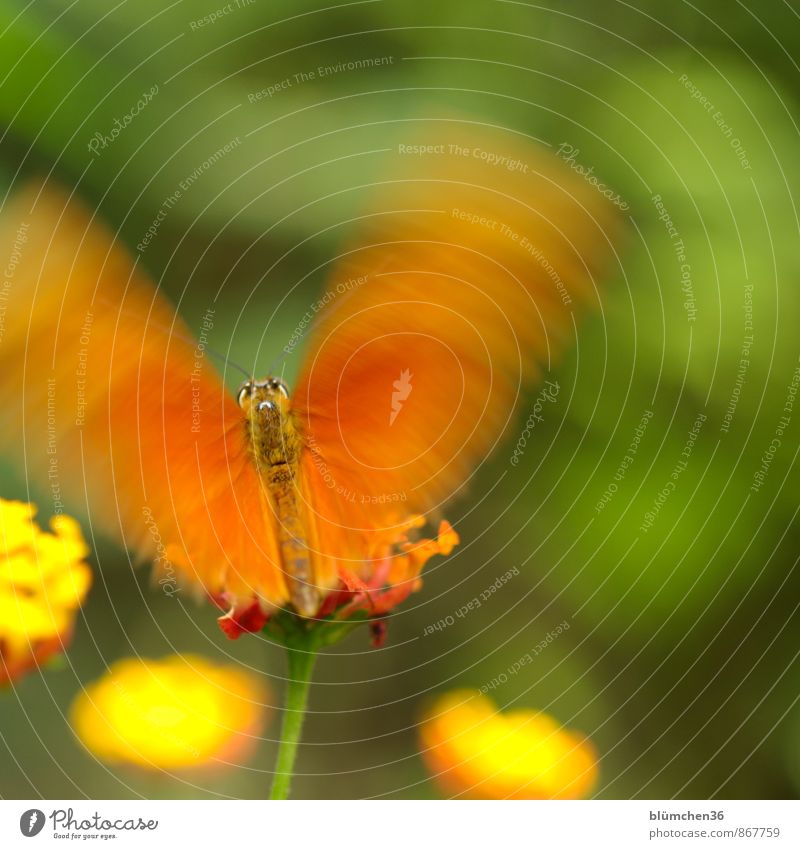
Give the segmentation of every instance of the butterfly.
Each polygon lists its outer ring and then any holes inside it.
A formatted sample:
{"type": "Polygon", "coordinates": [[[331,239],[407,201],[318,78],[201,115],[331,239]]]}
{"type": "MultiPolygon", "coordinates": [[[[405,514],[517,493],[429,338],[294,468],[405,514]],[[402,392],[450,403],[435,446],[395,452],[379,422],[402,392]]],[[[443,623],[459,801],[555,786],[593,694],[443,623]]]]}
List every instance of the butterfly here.
{"type": "MultiPolygon", "coordinates": [[[[287,357],[304,350],[298,376],[292,388],[277,374],[249,377],[229,392],[206,351],[126,248],[75,196],[49,184],[36,183],[14,195],[0,215],[0,236],[7,256],[15,255],[2,323],[0,393],[5,434],[26,475],[44,485],[57,509],[64,502],[84,507],[94,530],[118,537],[127,549],[199,587],[241,623],[255,610],[260,618],[286,607],[307,618],[325,614],[337,592],[392,587],[394,601],[418,586],[419,568],[432,553],[449,551],[457,537],[445,522],[436,540],[420,539],[420,526],[441,517],[443,507],[469,485],[477,470],[511,426],[520,394],[538,379],[574,331],[574,310],[597,299],[596,281],[612,254],[613,220],[601,195],[531,143],[473,132],[471,146],[450,157],[447,144],[414,146],[393,179],[382,182],[353,242],[333,265],[327,288],[312,310],[313,321],[299,328],[283,346],[287,357]]],[[[217,304],[205,317],[201,340],[213,333],[217,304]]]]}

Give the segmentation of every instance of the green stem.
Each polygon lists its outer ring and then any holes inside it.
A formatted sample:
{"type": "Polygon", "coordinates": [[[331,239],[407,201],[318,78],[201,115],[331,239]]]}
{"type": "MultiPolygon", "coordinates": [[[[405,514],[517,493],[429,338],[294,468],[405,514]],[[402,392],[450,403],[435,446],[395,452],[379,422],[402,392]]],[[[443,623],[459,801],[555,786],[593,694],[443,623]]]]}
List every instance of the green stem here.
{"type": "Polygon", "coordinates": [[[306,710],[309,691],[316,653],[309,640],[301,649],[287,646],[288,660],[288,675],[286,696],[280,741],[273,782],[270,795],[270,799],[288,799],[296,756],[306,710]]]}

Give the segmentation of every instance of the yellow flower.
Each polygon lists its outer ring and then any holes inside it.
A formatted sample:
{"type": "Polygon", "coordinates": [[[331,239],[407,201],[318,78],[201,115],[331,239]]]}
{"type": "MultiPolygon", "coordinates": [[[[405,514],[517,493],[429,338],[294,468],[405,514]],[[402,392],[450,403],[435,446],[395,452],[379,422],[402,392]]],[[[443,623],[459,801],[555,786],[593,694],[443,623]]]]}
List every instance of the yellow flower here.
{"type": "Polygon", "coordinates": [[[128,658],[113,663],[104,676],[86,687],[73,703],[70,716],[73,728],[85,747],[98,758],[113,763],[126,763],[152,769],[179,769],[242,761],[257,740],[265,715],[265,690],[253,677],[234,666],[219,665],[197,655],[172,655],[159,660],[128,658]]]}
{"type": "Polygon", "coordinates": [[[559,726],[555,720],[544,713],[523,709],[500,713],[489,698],[463,689],[441,696],[426,714],[420,727],[422,754],[429,768],[447,795],[478,799],[571,799],[585,797],[595,784],[598,772],[596,751],[588,740],[559,726]]]}
{"type": "Polygon", "coordinates": [[[83,560],[89,553],[77,522],[68,516],[58,515],[50,521],[51,534],[41,530],[34,520],[37,508],[32,504],[0,500],[0,658],[0,684],[6,683],[46,660],[53,654],[64,649],[70,638],[76,613],[85,598],[91,583],[91,570],[83,560]]]}

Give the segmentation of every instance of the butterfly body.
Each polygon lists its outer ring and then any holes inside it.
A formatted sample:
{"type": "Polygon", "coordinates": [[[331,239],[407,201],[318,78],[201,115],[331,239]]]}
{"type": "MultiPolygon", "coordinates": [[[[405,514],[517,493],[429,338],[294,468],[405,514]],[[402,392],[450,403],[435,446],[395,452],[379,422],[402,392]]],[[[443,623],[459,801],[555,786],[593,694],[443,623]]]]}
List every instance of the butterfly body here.
{"type": "Polygon", "coordinates": [[[268,504],[267,508],[273,517],[283,573],[288,585],[292,605],[302,616],[313,616],[319,605],[319,594],[314,584],[315,571],[312,552],[309,548],[307,521],[304,517],[304,505],[300,488],[302,477],[300,466],[303,442],[290,407],[288,391],[281,379],[271,377],[261,381],[246,381],[239,390],[238,402],[245,414],[244,423],[253,460],[263,483],[268,504]]]}

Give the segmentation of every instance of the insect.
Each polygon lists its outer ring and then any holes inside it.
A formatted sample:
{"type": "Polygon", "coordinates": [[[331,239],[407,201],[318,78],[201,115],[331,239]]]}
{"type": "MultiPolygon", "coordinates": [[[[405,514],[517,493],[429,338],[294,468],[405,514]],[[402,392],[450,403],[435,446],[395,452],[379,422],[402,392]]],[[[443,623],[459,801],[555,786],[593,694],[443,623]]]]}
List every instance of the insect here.
{"type": "MultiPolygon", "coordinates": [[[[54,187],[38,183],[16,194],[0,216],[0,240],[15,262],[6,290],[0,383],[3,423],[26,476],[41,483],[57,511],[62,501],[85,506],[92,530],[116,536],[139,559],[155,562],[157,575],[175,574],[235,613],[256,605],[264,614],[288,606],[304,617],[316,616],[342,581],[411,586],[419,577],[408,565],[420,524],[441,517],[443,505],[470,484],[478,468],[511,425],[519,394],[539,377],[574,327],[573,309],[595,298],[595,277],[610,255],[608,211],[598,195],[532,146],[512,150],[506,139],[494,139],[494,145],[530,165],[528,181],[476,158],[417,159],[402,179],[388,183],[379,208],[365,216],[360,234],[334,267],[313,324],[291,338],[305,349],[292,391],[278,375],[250,377],[231,393],[194,335],[125,248],[81,203],[54,187]],[[400,554],[408,568],[399,573],[400,554]]],[[[213,334],[213,316],[202,331],[213,334]]]]}
{"type": "Polygon", "coordinates": [[[280,551],[280,557],[286,577],[290,599],[295,609],[302,615],[313,616],[319,605],[319,595],[315,587],[311,553],[306,535],[305,524],[301,518],[303,507],[296,483],[301,477],[300,466],[302,439],[295,426],[289,404],[288,388],[282,380],[272,377],[262,381],[247,380],[238,391],[238,403],[245,413],[245,427],[255,465],[271,500],[272,509],[277,520],[276,529],[280,551]]]}

